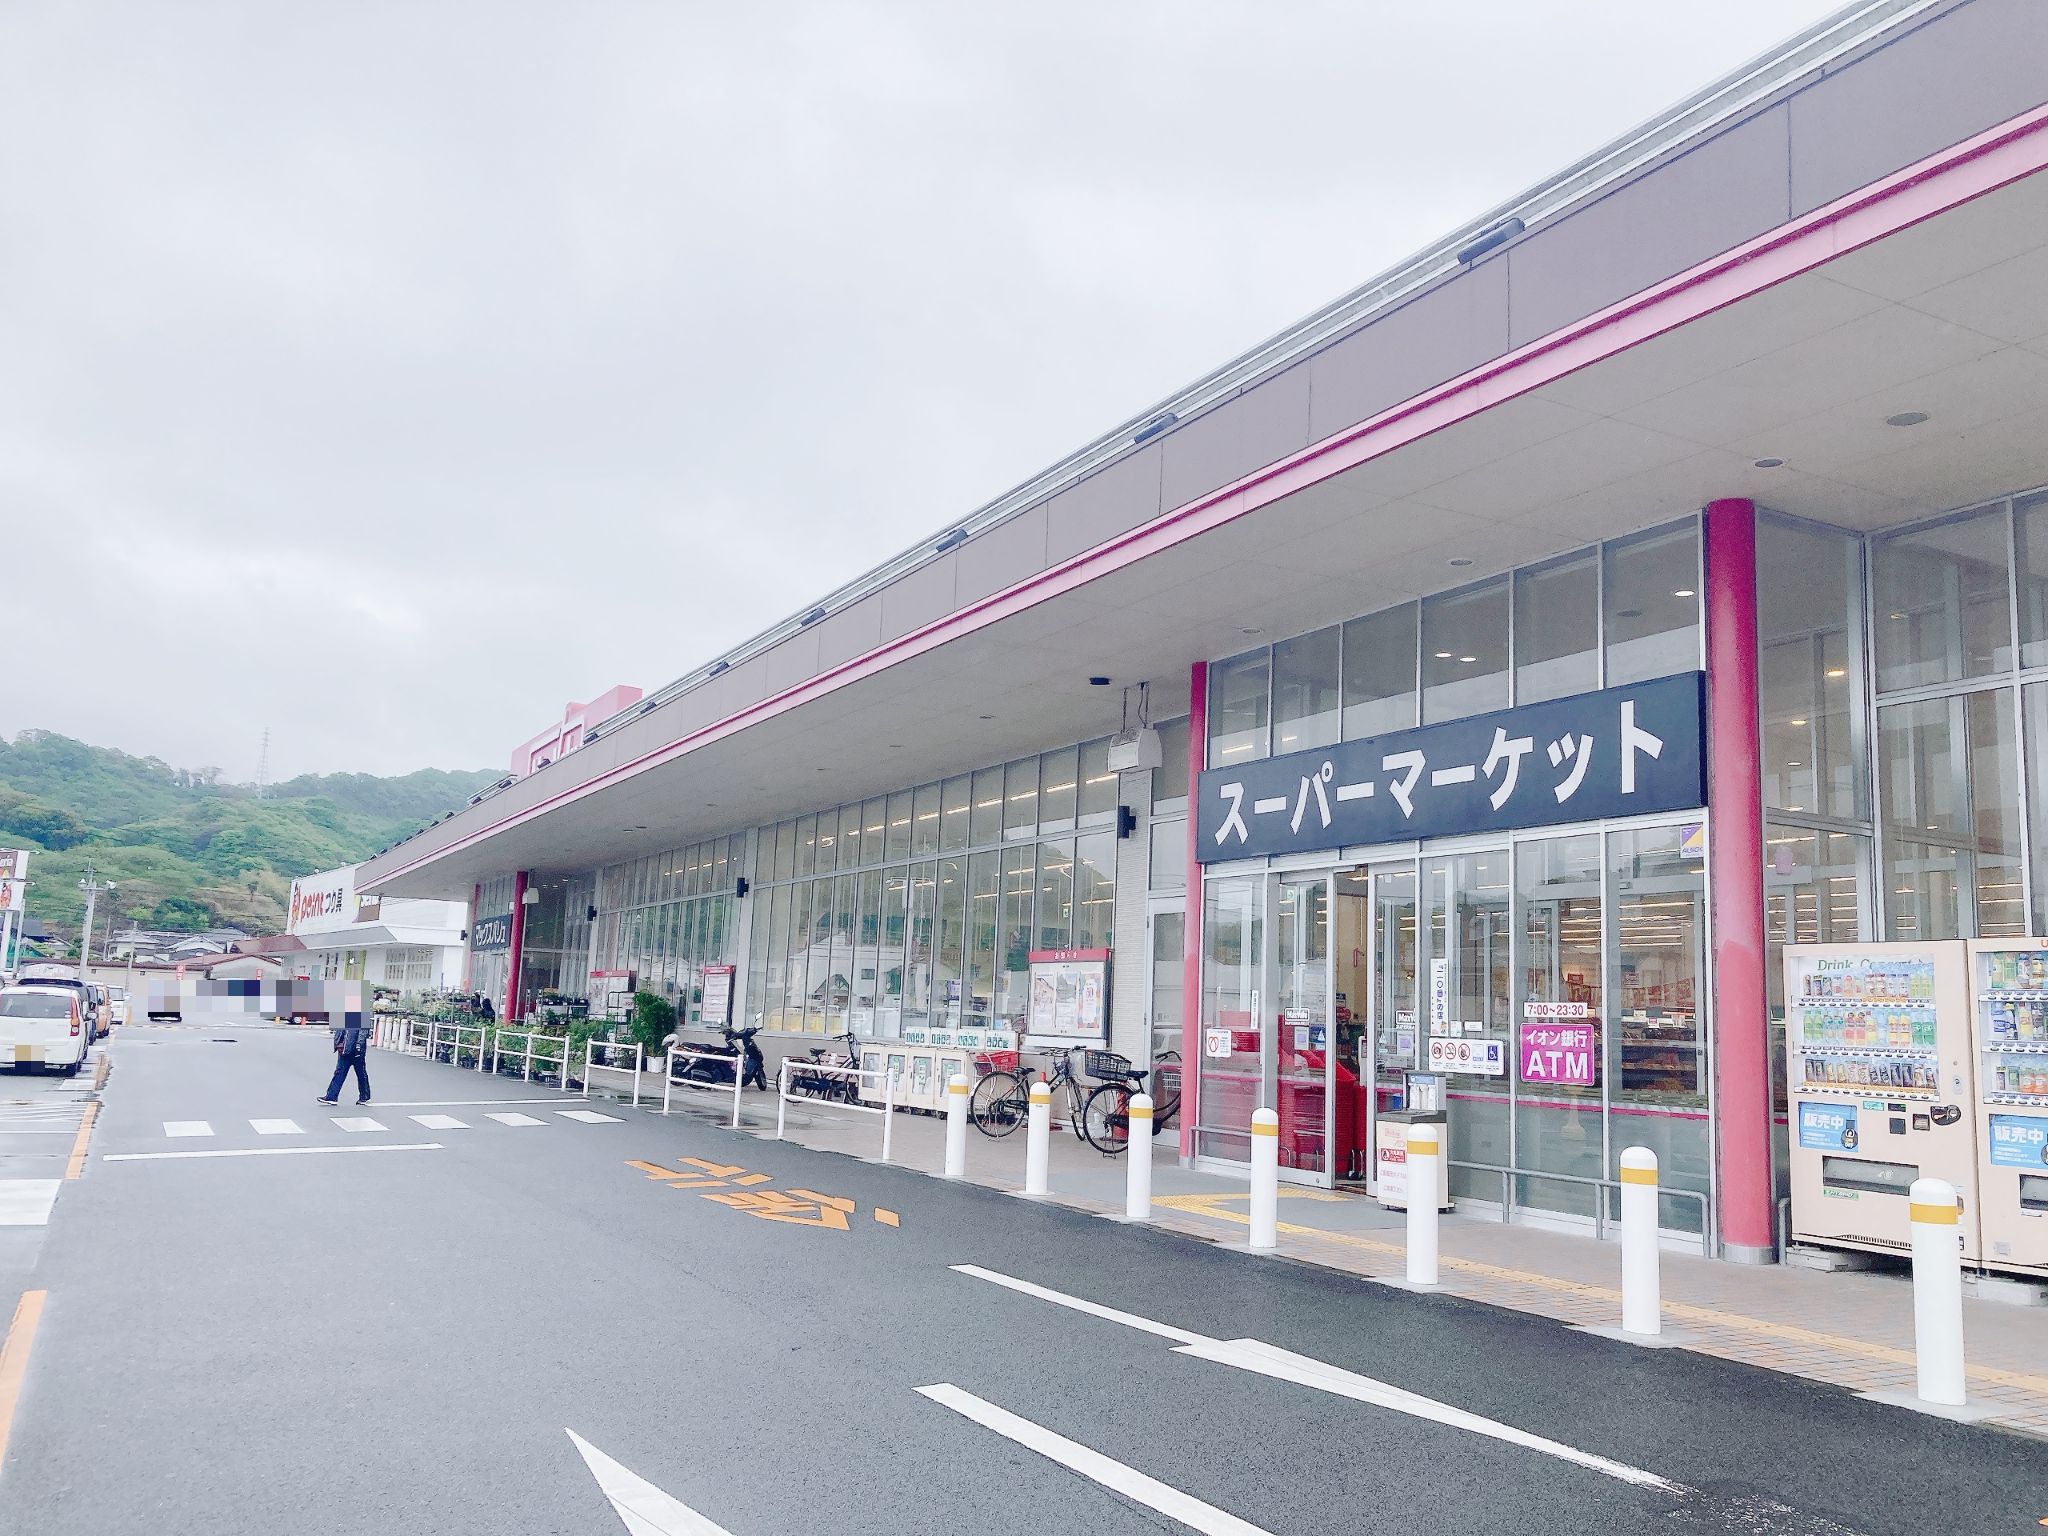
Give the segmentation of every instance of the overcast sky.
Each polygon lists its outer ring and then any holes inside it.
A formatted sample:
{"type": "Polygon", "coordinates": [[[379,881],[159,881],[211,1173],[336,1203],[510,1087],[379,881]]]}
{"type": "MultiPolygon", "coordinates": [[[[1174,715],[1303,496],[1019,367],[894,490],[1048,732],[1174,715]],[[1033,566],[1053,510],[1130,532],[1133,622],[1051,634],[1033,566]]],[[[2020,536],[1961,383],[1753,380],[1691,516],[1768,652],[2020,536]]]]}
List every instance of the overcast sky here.
{"type": "Polygon", "coordinates": [[[1833,8],[1806,0],[1307,3],[1291,0],[1057,0],[851,4],[669,0],[252,0],[245,4],[4,0],[0,5],[0,505],[12,645],[0,650],[0,733],[34,725],[249,780],[268,725],[271,773],[496,766],[571,700],[623,681],[652,689],[968,510],[1491,205],[1542,178],[1833,8]]]}

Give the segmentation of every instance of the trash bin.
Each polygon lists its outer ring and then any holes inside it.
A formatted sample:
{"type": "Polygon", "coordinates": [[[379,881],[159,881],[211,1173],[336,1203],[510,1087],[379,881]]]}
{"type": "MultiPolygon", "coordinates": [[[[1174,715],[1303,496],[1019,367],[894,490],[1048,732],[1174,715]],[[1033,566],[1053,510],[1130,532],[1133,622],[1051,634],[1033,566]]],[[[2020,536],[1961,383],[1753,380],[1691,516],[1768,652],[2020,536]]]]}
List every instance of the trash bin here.
{"type": "MultiPolygon", "coordinates": [[[[1375,1169],[1377,1198],[1385,1209],[1403,1211],[1407,1210],[1407,1142],[1409,1127],[1418,1123],[1438,1126],[1441,1163],[1448,1154],[1447,1112],[1441,1109],[1403,1109],[1380,1112],[1376,1121],[1375,1169]]],[[[1446,1173],[1443,1189],[1439,1191],[1441,1212],[1452,1210],[1446,1173]]]]}

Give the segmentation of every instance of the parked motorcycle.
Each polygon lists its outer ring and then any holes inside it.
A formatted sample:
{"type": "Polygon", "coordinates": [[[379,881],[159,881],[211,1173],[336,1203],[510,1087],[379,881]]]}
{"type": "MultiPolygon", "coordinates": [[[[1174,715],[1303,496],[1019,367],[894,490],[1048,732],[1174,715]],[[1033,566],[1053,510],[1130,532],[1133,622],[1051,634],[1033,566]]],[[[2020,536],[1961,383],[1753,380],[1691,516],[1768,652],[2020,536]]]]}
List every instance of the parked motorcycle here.
{"type": "Polygon", "coordinates": [[[723,1028],[724,1046],[714,1045],[702,1048],[708,1054],[690,1057],[686,1075],[699,1082],[716,1084],[730,1082],[736,1066],[740,1072],[742,1084],[762,1092],[769,1091],[765,1071],[765,1057],[755,1042],[759,1026],[738,1030],[727,1026],[723,1028]]]}

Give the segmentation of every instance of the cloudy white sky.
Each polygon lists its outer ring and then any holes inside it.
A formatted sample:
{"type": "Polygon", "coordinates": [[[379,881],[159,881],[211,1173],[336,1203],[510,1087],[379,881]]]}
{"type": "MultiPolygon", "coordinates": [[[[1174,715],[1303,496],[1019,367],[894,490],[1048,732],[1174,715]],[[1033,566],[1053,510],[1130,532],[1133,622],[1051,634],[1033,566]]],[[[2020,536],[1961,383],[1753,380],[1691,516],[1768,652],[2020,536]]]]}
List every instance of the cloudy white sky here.
{"type": "Polygon", "coordinates": [[[1831,10],[1813,0],[1555,1],[1067,0],[742,5],[725,0],[249,0],[242,4],[12,0],[0,7],[0,519],[13,643],[0,662],[0,733],[35,725],[248,780],[269,727],[272,773],[493,766],[560,709],[619,680],[651,689],[992,496],[1192,378],[1831,10]]]}

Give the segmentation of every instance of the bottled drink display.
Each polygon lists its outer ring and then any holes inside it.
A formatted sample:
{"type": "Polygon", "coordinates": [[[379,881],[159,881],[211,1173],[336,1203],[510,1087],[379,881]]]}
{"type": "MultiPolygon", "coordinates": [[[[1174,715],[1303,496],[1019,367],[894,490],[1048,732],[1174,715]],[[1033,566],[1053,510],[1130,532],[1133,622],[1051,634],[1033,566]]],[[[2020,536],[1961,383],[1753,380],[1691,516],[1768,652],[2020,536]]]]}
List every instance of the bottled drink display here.
{"type": "Polygon", "coordinates": [[[1805,976],[1792,1025],[1803,1056],[1800,1086],[1825,1092],[1883,1091],[1893,1094],[1934,1095],[1939,1085],[1934,965],[1930,960],[1901,957],[1866,956],[1821,962],[1805,976]]]}
{"type": "Polygon", "coordinates": [[[2048,1102],[2048,954],[2037,951],[1993,951],[1979,955],[1978,1004],[1981,1026],[1980,1091],[1996,1103],[2048,1102]]]}

